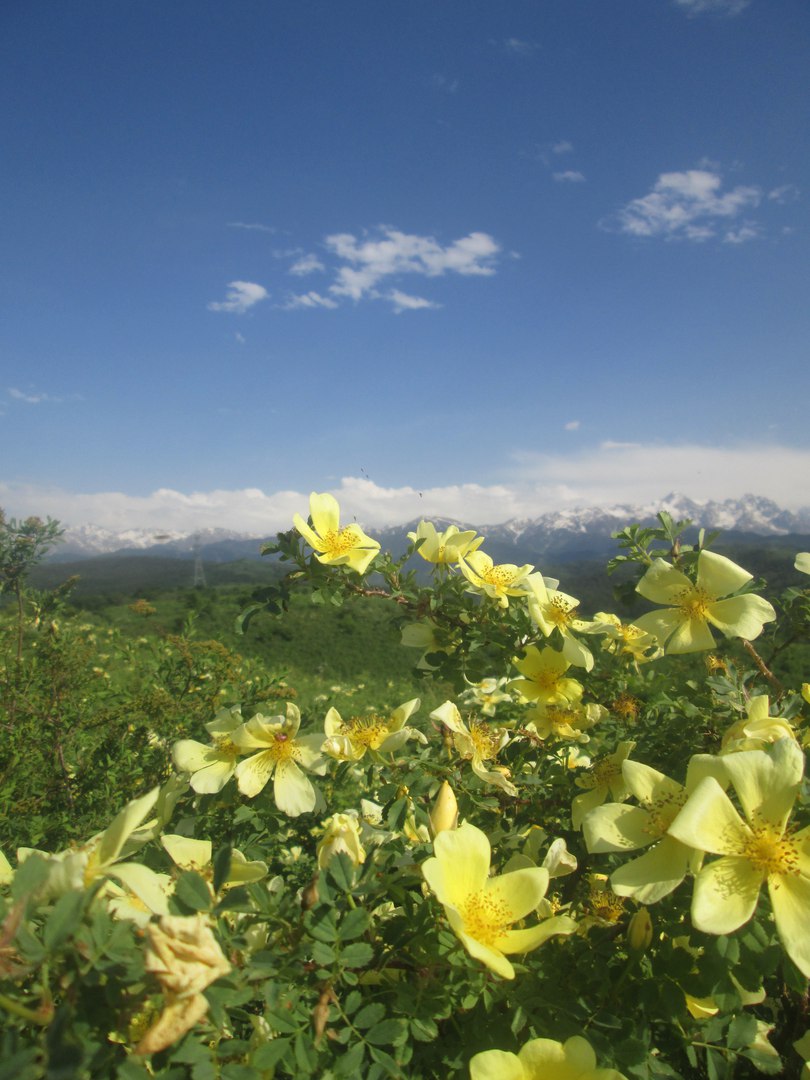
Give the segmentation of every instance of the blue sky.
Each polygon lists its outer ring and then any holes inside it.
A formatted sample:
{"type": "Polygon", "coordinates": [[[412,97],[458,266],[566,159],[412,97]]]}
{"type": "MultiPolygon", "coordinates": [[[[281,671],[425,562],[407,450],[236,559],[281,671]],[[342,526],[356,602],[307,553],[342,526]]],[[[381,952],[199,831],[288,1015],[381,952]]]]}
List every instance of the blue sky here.
{"type": "Polygon", "coordinates": [[[808,104],[810,100],[810,9],[804,0],[513,0],[273,0],[8,3],[0,12],[0,238],[0,503],[14,514],[49,513],[67,522],[162,528],[214,525],[263,531],[283,527],[311,490],[333,490],[350,513],[373,525],[439,513],[484,523],[581,504],[639,502],[678,489],[698,499],[763,493],[792,508],[809,505],[808,104]]]}

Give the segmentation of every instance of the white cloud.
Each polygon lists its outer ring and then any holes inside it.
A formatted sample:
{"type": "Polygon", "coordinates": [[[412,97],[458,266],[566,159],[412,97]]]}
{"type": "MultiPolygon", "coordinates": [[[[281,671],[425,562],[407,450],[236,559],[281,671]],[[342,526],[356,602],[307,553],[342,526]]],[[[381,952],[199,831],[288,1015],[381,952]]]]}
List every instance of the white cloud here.
{"type": "Polygon", "coordinates": [[[428,277],[442,276],[446,273],[457,273],[464,276],[488,276],[495,273],[494,261],[501,248],[489,234],[475,231],[443,248],[433,237],[405,233],[390,227],[381,227],[378,238],[358,240],[352,233],[334,234],[325,238],[325,246],[344,263],[337,270],[335,283],[330,288],[331,294],[356,300],[376,295],[375,288],[382,279],[405,274],[417,274],[428,277]]]}
{"type": "Polygon", "coordinates": [[[314,254],[307,254],[300,257],[289,269],[289,273],[296,276],[305,276],[311,273],[325,270],[324,265],[318,257],[314,254]]]}
{"type": "Polygon", "coordinates": [[[10,399],[29,405],[37,405],[45,402],[55,404],[60,404],[66,401],[80,401],[84,400],[81,394],[73,393],[63,396],[54,395],[32,389],[27,391],[23,391],[16,387],[7,387],[7,393],[10,399]]]}
{"type": "Polygon", "coordinates": [[[573,152],[574,147],[568,140],[561,140],[551,146],[551,152],[557,155],[567,154],[573,152]]]}
{"type": "Polygon", "coordinates": [[[304,294],[294,295],[290,295],[282,306],[285,310],[308,309],[319,308],[334,309],[338,307],[338,303],[329,297],[325,297],[314,291],[310,291],[304,294]]]}
{"type": "Polygon", "coordinates": [[[233,281],[228,284],[228,289],[225,300],[220,302],[209,302],[207,306],[208,310],[218,312],[226,312],[242,314],[261,301],[268,298],[269,294],[265,288],[259,284],[242,281],[233,281]]]}
{"type": "MultiPolygon", "coordinates": [[[[810,470],[810,450],[763,444],[728,447],[618,443],[605,443],[573,455],[521,453],[504,470],[505,482],[487,485],[464,483],[432,487],[383,487],[364,477],[343,478],[333,491],[340,503],[344,520],[355,518],[371,527],[402,524],[417,517],[442,516],[481,525],[575,507],[651,505],[677,490],[696,500],[739,498],[749,492],[766,495],[788,510],[799,510],[808,499],[805,478],[810,470]]],[[[291,527],[293,513],[307,513],[308,493],[285,490],[267,493],[255,488],[186,493],[162,488],[142,498],[117,492],[85,493],[0,482],[0,502],[11,516],[50,515],[68,525],[93,523],[112,529],[138,528],[191,531],[209,527],[227,527],[261,537],[291,527]]]]}
{"type": "Polygon", "coordinates": [[[395,312],[400,313],[407,310],[434,309],[439,308],[441,305],[424,298],[407,294],[399,290],[395,289],[388,293],[386,298],[393,302],[395,312]]]}
{"type": "Polygon", "coordinates": [[[800,193],[798,187],[792,183],[788,183],[775,188],[768,192],[768,200],[783,204],[795,201],[799,198],[800,193]]]}
{"type": "Polygon", "coordinates": [[[758,187],[742,186],[723,192],[721,176],[717,173],[703,169],[694,169],[681,172],[662,173],[658,178],[651,192],[630,202],[613,217],[602,222],[604,228],[617,230],[636,237],[684,238],[699,242],[715,237],[721,220],[732,218],[760,203],[763,194],[758,187]]]}
{"type": "Polygon", "coordinates": [[[723,238],[723,243],[740,244],[759,238],[762,234],[761,228],[755,223],[750,223],[746,222],[736,229],[731,229],[726,232],[723,238]]]}
{"type": "Polygon", "coordinates": [[[732,16],[739,14],[748,6],[751,0],[675,0],[676,5],[683,8],[690,17],[703,14],[712,14],[732,16]]]}
{"type": "Polygon", "coordinates": [[[504,47],[506,51],[518,55],[531,55],[538,47],[537,43],[533,41],[520,39],[515,37],[510,37],[504,41],[504,47]]]}
{"type": "Polygon", "coordinates": [[[235,334],[235,339],[238,343],[243,344],[247,341],[241,333],[237,332],[235,334]]]}
{"type": "Polygon", "coordinates": [[[585,181],[585,176],[581,172],[574,170],[567,170],[565,171],[553,173],[553,179],[558,182],[563,182],[580,183],[585,181]]]}
{"type": "Polygon", "coordinates": [[[581,425],[581,420],[573,420],[564,424],[564,430],[569,431],[575,431],[579,429],[581,425]]]}
{"type": "Polygon", "coordinates": [[[228,222],[228,227],[252,231],[259,231],[271,234],[275,234],[277,230],[276,228],[259,223],[228,222]]]}
{"type": "Polygon", "coordinates": [[[428,84],[435,89],[450,94],[456,94],[460,85],[458,78],[451,78],[442,74],[433,74],[428,81],[428,84]]]}

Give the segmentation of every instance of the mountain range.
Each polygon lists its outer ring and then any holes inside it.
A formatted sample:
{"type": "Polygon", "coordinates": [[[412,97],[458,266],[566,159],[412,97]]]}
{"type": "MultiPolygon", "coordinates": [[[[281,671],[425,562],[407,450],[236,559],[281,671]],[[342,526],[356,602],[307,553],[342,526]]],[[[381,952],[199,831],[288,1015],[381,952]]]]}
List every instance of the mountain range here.
{"type": "MultiPolygon", "coordinates": [[[[665,510],[677,520],[690,519],[695,527],[718,528],[739,543],[758,539],[810,535],[810,507],[795,513],[783,509],[766,497],[747,495],[739,499],[699,503],[681,494],[673,493],[655,502],[637,506],[623,505],[557,511],[487,526],[431,518],[438,529],[453,523],[462,528],[474,528],[486,538],[485,549],[496,561],[522,562],[542,559],[561,561],[600,557],[616,551],[611,534],[633,523],[653,524],[657,513],[665,510]]],[[[206,563],[220,563],[259,556],[262,543],[275,537],[259,537],[220,528],[188,532],[135,529],[117,531],[90,524],[66,529],[61,543],[51,552],[50,561],[69,562],[115,553],[188,559],[198,554],[206,563]]],[[[387,550],[397,553],[405,550],[407,532],[416,528],[417,520],[400,526],[368,530],[387,550]]]]}

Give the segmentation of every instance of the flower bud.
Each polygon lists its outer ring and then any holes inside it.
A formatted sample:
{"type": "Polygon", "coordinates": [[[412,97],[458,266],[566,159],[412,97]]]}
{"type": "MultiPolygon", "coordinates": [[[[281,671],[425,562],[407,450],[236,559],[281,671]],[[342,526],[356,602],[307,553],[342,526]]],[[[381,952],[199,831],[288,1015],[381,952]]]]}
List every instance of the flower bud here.
{"type": "Polygon", "coordinates": [[[331,816],[325,823],[325,831],[317,846],[318,865],[322,869],[326,867],[331,858],[339,853],[346,854],[354,865],[358,866],[365,861],[366,853],[361,843],[360,828],[356,814],[338,813],[331,816]]]}
{"type": "Polygon", "coordinates": [[[452,830],[457,827],[458,819],[458,807],[456,797],[450,784],[445,780],[440,788],[429,817],[433,837],[446,830],[452,830]]]}
{"type": "Polygon", "coordinates": [[[642,906],[635,912],[630,921],[627,932],[627,941],[631,952],[641,955],[646,952],[652,941],[653,928],[651,918],[647,908],[642,906]]]}

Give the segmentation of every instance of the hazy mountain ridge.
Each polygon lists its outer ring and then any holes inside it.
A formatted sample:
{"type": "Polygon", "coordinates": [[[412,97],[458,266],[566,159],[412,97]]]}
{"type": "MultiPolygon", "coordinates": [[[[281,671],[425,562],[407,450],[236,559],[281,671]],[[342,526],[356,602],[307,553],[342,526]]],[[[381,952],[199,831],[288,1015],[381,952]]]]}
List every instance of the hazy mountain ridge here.
{"type": "MultiPolygon", "coordinates": [[[[665,510],[677,519],[690,518],[696,526],[764,537],[810,534],[810,508],[795,513],[783,509],[770,499],[753,495],[701,504],[682,494],[672,493],[658,501],[636,506],[626,505],[568,509],[542,514],[535,518],[518,518],[494,525],[475,525],[434,517],[430,519],[441,529],[452,523],[485,536],[487,552],[502,559],[514,548],[510,560],[527,556],[520,553],[531,552],[532,557],[551,554],[558,558],[573,558],[600,554],[616,545],[610,534],[633,523],[652,524],[658,512],[665,510]]],[[[270,537],[260,537],[221,528],[195,530],[188,533],[150,529],[115,530],[90,524],[65,530],[63,541],[51,554],[51,560],[65,561],[115,553],[184,558],[198,554],[207,562],[225,562],[242,558],[258,557],[262,543],[270,537]]],[[[401,526],[367,530],[388,550],[404,551],[406,532],[416,529],[416,520],[401,526]]]]}

